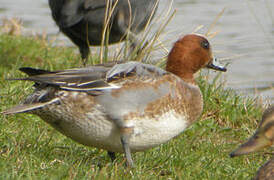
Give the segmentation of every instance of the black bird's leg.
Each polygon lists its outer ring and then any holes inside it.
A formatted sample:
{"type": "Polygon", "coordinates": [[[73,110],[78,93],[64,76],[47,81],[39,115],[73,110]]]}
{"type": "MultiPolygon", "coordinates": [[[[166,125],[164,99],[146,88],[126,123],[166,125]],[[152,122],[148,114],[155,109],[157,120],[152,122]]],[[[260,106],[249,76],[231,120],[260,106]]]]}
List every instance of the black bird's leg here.
{"type": "MultiPolygon", "coordinates": [[[[117,17],[117,22],[119,29],[120,33],[125,36],[127,36],[130,43],[130,49],[129,54],[132,54],[138,45],[139,42],[138,41],[137,35],[130,30],[130,26],[132,25],[128,25],[128,24],[125,19],[125,15],[123,11],[119,11],[117,14],[116,19],[117,17]]],[[[140,51],[141,50],[137,50],[137,55],[140,51]]]]}
{"type": "Polygon", "coordinates": [[[81,55],[83,66],[86,66],[87,64],[89,53],[90,53],[89,46],[83,46],[79,47],[79,50],[81,55]]]}
{"type": "Polygon", "coordinates": [[[116,159],[115,152],[107,151],[108,155],[112,161],[112,162],[116,159]]]}

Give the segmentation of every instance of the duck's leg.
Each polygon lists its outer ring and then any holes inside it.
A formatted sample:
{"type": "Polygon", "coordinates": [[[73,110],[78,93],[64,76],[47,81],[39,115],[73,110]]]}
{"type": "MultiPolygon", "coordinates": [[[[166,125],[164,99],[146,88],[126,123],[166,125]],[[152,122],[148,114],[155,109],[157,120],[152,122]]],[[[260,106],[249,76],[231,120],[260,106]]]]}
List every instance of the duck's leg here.
{"type": "Polygon", "coordinates": [[[109,157],[111,158],[112,162],[116,159],[115,152],[109,151],[107,151],[109,157]]]}
{"type": "Polygon", "coordinates": [[[129,140],[131,135],[133,131],[133,128],[132,128],[125,127],[121,129],[121,142],[126,158],[127,162],[127,166],[129,167],[133,167],[134,166],[133,161],[131,155],[131,153],[129,145],[129,140]]]}

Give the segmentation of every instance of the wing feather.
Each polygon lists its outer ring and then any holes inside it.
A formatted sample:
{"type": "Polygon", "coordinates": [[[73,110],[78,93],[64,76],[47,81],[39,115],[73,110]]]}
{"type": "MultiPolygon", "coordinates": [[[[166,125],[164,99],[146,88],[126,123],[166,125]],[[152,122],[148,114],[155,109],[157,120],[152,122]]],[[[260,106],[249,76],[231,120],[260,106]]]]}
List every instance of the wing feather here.
{"type": "Polygon", "coordinates": [[[85,68],[71,69],[66,70],[62,71],[56,71],[52,72],[44,70],[29,68],[20,68],[20,70],[24,72],[30,76],[25,78],[13,79],[16,80],[25,80],[32,81],[36,83],[35,87],[45,87],[45,85],[53,86],[57,86],[61,89],[75,91],[99,91],[116,88],[120,88],[119,84],[115,84],[116,81],[119,81],[130,76],[149,77],[161,76],[168,73],[161,69],[152,65],[142,63],[133,61],[131,61],[124,63],[116,63],[103,65],[99,65],[85,68]]]}

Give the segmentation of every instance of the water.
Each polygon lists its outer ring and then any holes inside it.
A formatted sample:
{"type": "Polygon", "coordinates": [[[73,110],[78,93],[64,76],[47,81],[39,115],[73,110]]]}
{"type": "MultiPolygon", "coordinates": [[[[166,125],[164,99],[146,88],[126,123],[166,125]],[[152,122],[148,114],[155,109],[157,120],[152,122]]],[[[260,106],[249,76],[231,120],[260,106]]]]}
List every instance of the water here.
{"type": "MultiPolygon", "coordinates": [[[[215,56],[219,59],[233,57],[233,58],[222,62],[229,63],[228,72],[223,75],[226,82],[226,87],[235,89],[244,95],[261,96],[266,103],[270,102],[274,104],[274,9],[274,0],[245,0],[241,1],[233,0],[205,0],[201,1],[193,0],[174,0],[173,6],[173,10],[176,9],[176,14],[167,28],[165,33],[161,38],[169,41],[166,44],[169,50],[174,41],[180,36],[194,31],[200,24],[205,26],[197,32],[201,33],[205,33],[218,14],[225,8],[224,13],[214,27],[212,31],[219,31],[218,35],[210,40],[214,49],[215,56]]],[[[58,33],[58,29],[51,18],[50,11],[48,7],[47,0],[36,1],[30,0],[1,0],[0,13],[0,18],[6,17],[7,18],[17,17],[22,19],[25,29],[40,33],[45,32],[54,35],[58,34],[58,39],[63,42],[70,47],[73,44],[65,37],[58,33]]],[[[168,5],[171,1],[160,0],[160,7],[158,11],[158,16],[168,5]]]]}

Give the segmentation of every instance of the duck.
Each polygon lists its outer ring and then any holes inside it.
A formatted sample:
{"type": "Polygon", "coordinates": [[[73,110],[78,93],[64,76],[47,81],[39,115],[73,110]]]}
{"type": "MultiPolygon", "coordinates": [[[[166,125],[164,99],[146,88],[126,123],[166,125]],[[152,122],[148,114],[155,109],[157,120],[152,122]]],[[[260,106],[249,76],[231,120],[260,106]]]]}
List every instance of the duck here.
{"type": "Polygon", "coordinates": [[[205,36],[198,34],[187,34],[176,41],[168,55],[165,70],[150,64],[145,64],[138,61],[112,62],[93,66],[57,71],[50,71],[25,67],[19,69],[29,76],[15,79],[18,80],[33,81],[35,89],[33,93],[26,97],[22,104],[6,110],[2,113],[6,115],[20,113],[29,113],[37,115],[47,123],[66,136],[81,144],[102,149],[107,150],[111,159],[115,159],[116,152],[125,154],[126,164],[129,168],[134,166],[131,153],[146,150],[167,142],[181,133],[198,119],[202,112],[203,108],[203,100],[201,92],[194,78],[194,74],[202,68],[207,68],[223,72],[226,71],[226,68],[216,64],[216,58],[213,57],[211,45],[205,36]]]}
{"type": "MultiPolygon", "coordinates": [[[[259,126],[252,137],[246,142],[238,147],[237,149],[230,153],[230,157],[234,157],[258,151],[266,147],[272,146],[274,141],[274,105],[272,105],[264,111],[261,122],[260,122],[259,126]]],[[[274,176],[274,157],[272,157],[272,158],[259,168],[254,179],[257,180],[273,180],[274,176]]]]}
{"type": "Polygon", "coordinates": [[[48,1],[53,20],[55,21],[61,32],[67,36],[79,49],[84,66],[90,53],[89,46],[91,45],[96,46],[102,44],[102,38],[104,30],[106,11],[112,11],[110,20],[109,21],[110,29],[105,34],[109,41],[104,44],[111,44],[120,42],[128,38],[130,40],[132,49],[134,49],[137,45],[137,34],[141,32],[152,20],[158,7],[158,0],[76,0],[50,0],[48,1]]]}

